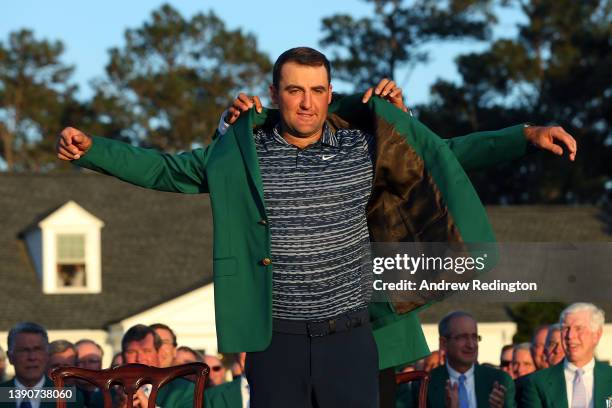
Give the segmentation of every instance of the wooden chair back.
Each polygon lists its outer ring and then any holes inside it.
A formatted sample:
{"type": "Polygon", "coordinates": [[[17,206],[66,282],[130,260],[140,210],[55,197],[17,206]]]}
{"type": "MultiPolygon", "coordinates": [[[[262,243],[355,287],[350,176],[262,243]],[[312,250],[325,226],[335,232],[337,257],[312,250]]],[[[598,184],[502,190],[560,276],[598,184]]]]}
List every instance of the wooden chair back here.
{"type": "Polygon", "coordinates": [[[426,408],[427,402],[427,393],[430,377],[428,373],[424,371],[420,371],[411,371],[407,372],[397,373],[395,377],[396,383],[397,385],[411,382],[416,381],[420,381],[420,385],[418,395],[418,408],[426,408]]]}

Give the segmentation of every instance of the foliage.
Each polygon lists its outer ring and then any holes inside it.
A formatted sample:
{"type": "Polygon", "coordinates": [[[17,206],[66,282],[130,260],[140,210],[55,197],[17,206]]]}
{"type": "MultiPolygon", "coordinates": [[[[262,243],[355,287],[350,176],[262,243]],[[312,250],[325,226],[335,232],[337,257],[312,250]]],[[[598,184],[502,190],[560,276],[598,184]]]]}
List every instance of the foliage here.
{"type": "Polygon", "coordinates": [[[506,310],[508,314],[517,325],[517,331],[513,338],[513,344],[518,344],[524,342],[531,342],[535,329],[543,325],[550,325],[558,322],[561,311],[567,306],[565,304],[557,302],[527,302],[518,304],[508,307],[506,310]]]}

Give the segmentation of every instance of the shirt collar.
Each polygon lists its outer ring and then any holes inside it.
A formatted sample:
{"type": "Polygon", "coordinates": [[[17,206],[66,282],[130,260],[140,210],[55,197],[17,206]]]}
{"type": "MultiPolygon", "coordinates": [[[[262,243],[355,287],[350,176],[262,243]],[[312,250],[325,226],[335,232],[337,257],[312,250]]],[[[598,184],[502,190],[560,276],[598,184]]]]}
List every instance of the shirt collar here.
{"type": "MultiPolygon", "coordinates": [[[[566,358],[564,360],[564,369],[569,371],[570,373],[574,374],[578,368],[566,358]]],[[[582,367],[584,373],[589,373],[593,371],[595,365],[595,361],[593,357],[588,364],[582,367]]]]}
{"type": "MultiPolygon", "coordinates": [[[[325,145],[333,147],[339,147],[338,140],[335,132],[330,127],[326,121],[323,126],[323,130],[322,135],[319,141],[322,145],[325,145]]],[[[272,136],[276,142],[286,145],[290,145],[282,136],[280,132],[280,123],[277,123],[272,130],[272,136]]]]}
{"type": "MultiPolygon", "coordinates": [[[[32,389],[38,389],[43,387],[45,382],[45,376],[43,375],[38,383],[33,386],[32,389]]],[[[19,389],[27,389],[29,388],[24,385],[15,377],[14,383],[15,381],[15,386],[19,389]]]]}
{"type": "MultiPolygon", "coordinates": [[[[455,381],[458,381],[459,377],[462,373],[460,373],[452,368],[448,363],[447,361],[446,366],[447,370],[451,379],[455,381]]],[[[462,375],[465,375],[467,381],[473,377],[474,373],[474,364],[462,375]]]]}

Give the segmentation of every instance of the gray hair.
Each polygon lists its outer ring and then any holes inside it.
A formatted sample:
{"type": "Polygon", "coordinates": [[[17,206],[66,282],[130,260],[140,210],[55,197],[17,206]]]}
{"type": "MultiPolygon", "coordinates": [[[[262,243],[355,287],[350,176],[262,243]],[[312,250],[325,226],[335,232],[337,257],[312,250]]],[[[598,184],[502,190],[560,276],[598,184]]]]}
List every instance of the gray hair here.
{"type": "Polygon", "coordinates": [[[591,303],[578,302],[570,305],[561,312],[559,320],[559,324],[562,325],[568,315],[579,312],[586,311],[590,313],[590,321],[591,331],[595,332],[603,328],[605,321],[605,314],[603,310],[591,303]]]}
{"type": "Polygon", "coordinates": [[[48,354],[52,355],[65,352],[65,351],[70,349],[71,350],[75,353],[76,356],[77,352],[76,348],[74,344],[66,340],[60,339],[62,340],[56,340],[49,343],[48,354]]]}
{"type": "Polygon", "coordinates": [[[531,349],[531,343],[527,342],[522,342],[524,343],[520,343],[513,346],[513,353],[520,350],[526,350],[530,351],[531,349]]]}
{"type": "Polygon", "coordinates": [[[45,343],[48,347],[48,335],[46,329],[40,325],[36,323],[28,322],[20,322],[10,329],[7,342],[9,352],[12,352],[15,344],[16,336],[21,333],[28,333],[37,334],[41,335],[45,343]]]}
{"type": "Polygon", "coordinates": [[[466,312],[462,311],[453,311],[442,318],[438,326],[439,336],[448,338],[450,335],[450,324],[453,319],[461,317],[468,317],[475,321],[477,320],[470,314],[466,312]]]}

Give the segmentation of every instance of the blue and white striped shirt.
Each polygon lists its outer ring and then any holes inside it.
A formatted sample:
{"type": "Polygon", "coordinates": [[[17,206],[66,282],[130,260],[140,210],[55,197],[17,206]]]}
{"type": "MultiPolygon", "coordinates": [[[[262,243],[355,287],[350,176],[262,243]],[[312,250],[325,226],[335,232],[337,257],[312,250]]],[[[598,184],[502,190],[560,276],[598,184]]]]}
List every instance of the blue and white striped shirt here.
{"type": "Polygon", "coordinates": [[[317,320],[324,319],[367,306],[368,298],[368,272],[364,262],[369,242],[369,236],[365,211],[371,193],[373,174],[373,138],[359,130],[339,130],[334,133],[326,124],[320,140],[304,149],[300,149],[286,142],[277,129],[257,129],[254,136],[262,179],[268,220],[271,232],[271,256],[273,263],[273,287],[272,310],[274,318],[297,320],[317,320]]]}

